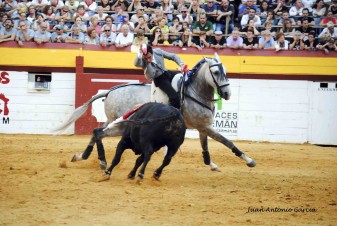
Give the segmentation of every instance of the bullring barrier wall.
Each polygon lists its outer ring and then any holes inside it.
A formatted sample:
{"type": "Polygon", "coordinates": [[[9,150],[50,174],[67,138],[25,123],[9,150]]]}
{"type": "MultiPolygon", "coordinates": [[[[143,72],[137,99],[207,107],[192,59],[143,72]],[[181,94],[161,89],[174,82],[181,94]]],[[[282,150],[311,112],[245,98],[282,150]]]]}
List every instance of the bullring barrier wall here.
{"type": "MultiPolygon", "coordinates": [[[[272,51],[242,51],[223,50],[218,53],[227,70],[233,93],[230,101],[217,101],[216,107],[214,127],[225,136],[234,140],[249,140],[260,141],[329,144],[337,145],[337,138],[334,134],[337,128],[335,117],[337,110],[337,56],[334,52],[328,56],[320,52],[293,51],[276,53],[272,51]]],[[[134,53],[131,53],[130,48],[120,49],[111,48],[107,49],[96,46],[46,44],[42,46],[37,46],[32,42],[24,48],[17,48],[15,43],[2,43],[0,47],[1,56],[0,61],[0,91],[7,99],[7,112],[5,116],[4,103],[0,98],[0,133],[22,133],[51,134],[53,129],[68,117],[75,108],[81,105],[95,94],[118,84],[137,81],[145,81],[141,71],[133,67],[134,53]],[[34,87],[35,83],[34,76],[44,74],[50,75],[49,90],[34,87]]],[[[88,134],[105,120],[101,101],[96,101],[84,116],[73,126],[65,132],[69,134],[88,134]]],[[[190,68],[204,56],[212,56],[214,50],[206,49],[201,52],[193,49],[165,48],[169,51],[178,53],[184,61],[190,68]]],[[[197,137],[197,132],[189,130],[188,137],[197,137]]],[[[168,62],[169,69],[176,69],[176,65],[168,62]]]]}

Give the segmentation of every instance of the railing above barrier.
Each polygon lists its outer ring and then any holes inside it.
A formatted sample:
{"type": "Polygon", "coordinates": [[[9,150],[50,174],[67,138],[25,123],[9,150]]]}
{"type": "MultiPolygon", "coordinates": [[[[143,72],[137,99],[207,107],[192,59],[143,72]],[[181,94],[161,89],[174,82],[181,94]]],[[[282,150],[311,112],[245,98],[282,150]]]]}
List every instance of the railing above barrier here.
{"type": "MultiPolygon", "coordinates": [[[[240,77],[243,75],[250,75],[244,77],[276,77],[273,79],[279,79],[275,75],[287,76],[291,79],[328,80],[332,80],[337,81],[337,52],[332,52],[328,55],[324,54],[323,51],[296,51],[250,50],[217,49],[205,48],[200,52],[195,48],[189,48],[185,49],[177,47],[168,47],[162,46],[161,48],[167,51],[177,53],[185,63],[191,68],[203,57],[211,57],[216,51],[225,66],[230,77],[240,77]]],[[[67,44],[59,44],[47,43],[40,45],[33,43],[25,43],[25,47],[18,47],[16,42],[0,43],[0,49],[2,57],[0,57],[0,69],[17,71],[62,72],[75,72],[75,60],[76,56],[84,56],[84,72],[100,71],[102,73],[115,73],[122,70],[132,74],[143,74],[139,68],[134,67],[133,61],[136,54],[132,52],[130,47],[118,48],[114,46],[108,47],[104,47],[97,45],[67,44]]],[[[171,70],[177,70],[177,66],[174,62],[168,61],[166,67],[171,70]]]]}

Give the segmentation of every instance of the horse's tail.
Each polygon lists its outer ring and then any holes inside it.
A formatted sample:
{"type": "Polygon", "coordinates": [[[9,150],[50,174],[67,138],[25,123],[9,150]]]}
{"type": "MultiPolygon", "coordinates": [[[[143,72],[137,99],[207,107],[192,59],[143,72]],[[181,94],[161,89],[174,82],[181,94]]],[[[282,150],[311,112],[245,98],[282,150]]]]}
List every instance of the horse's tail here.
{"type": "Polygon", "coordinates": [[[86,111],[91,103],[98,99],[105,97],[113,90],[109,90],[97,95],[96,95],[89,100],[81,106],[75,109],[75,110],[72,114],[68,120],[54,130],[54,132],[60,132],[64,130],[68,127],[74,122],[80,118],[86,111]]]}

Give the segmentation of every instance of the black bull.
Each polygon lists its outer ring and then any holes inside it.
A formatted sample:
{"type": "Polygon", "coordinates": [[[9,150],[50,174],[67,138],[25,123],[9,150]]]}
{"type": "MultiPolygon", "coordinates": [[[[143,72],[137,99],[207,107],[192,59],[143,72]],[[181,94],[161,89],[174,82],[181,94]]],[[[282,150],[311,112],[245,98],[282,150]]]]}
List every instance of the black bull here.
{"type": "MultiPolygon", "coordinates": [[[[167,147],[167,153],[164,158],[162,165],[155,171],[153,177],[158,180],[164,168],[170,163],[171,159],[176,153],[178,149],[184,140],[186,128],[182,115],[178,110],[170,106],[158,103],[146,103],[128,119],[117,124],[117,126],[111,129],[119,129],[124,130],[122,137],[117,146],[116,152],[111,165],[105,172],[105,176],[109,178],[112,170],[120,161],[123,152],[127,149],[132,149],[136,155],[140,155],[137,159],[134,167],[129,174],[128,177],[132,179],[134,178],[137,170],[142,164],[142,166],[138,174],[138,180],[142,180],[144,175],[145,169],[153,153],[157,151],[162,147],[166,145],[167,147]]],[[[101,128],[101,132],[104,133],[103,128],[101,128]]]]}

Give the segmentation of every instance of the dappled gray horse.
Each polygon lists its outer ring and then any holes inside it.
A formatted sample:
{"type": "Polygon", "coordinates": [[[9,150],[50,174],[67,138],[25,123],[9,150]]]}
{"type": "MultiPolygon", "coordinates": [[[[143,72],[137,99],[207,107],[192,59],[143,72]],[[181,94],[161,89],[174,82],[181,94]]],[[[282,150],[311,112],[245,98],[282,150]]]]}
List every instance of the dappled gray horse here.
{"type": "MultiPolygon", "coordinates": [[[[215,54],[215,58],[204,58],[198,63],[194,69],[195,73],[190,76],[190,80],[181,93],[181,97],[183,101],[181,109],[187,128],[198,129],[205,164],[210,166],[212,170],[218,170],[218,166],[211,161],[208,149],[208,136],[217,141],[220,142],[230,149],[237,156],[244,160],[249,167],[254,167],[256,164],[254,160],[246,155],[235,146],[232,141],[228,140],[212,128],[214,111],[214,91],[216,90],[220,96],[226,100],[229,100],[231,94],[229,82],[226,76],[226,71],[221,62],[217,54],[215,54]]],[[[88,158],[96,142],[97,145],[98,157],[101,162],[101,168],[106,168],[106,162],[104,148],[102,142],[102,138],[109,136],[121,136],[121,131],[109,130],[102,132],[105,127],[111,122],[132,108],[137,104],[144,103],[150,101],[151,91],[150,86],[142,84],[130,84],[128,85],[122,85],[114,87],[110,90],[97,95],[92,98],[80,107],[76,109],[68,121],[63,124],[58,130],[64,129],[84,114],[90,104],[94,101],[100,98],[106,97],[105,102],[105,110],[108,120],[101,128],[94,129],[93,135],[88,146],[84,152],[80,154],[75,154],[72,161],[76,161],[88,158]]]]}

